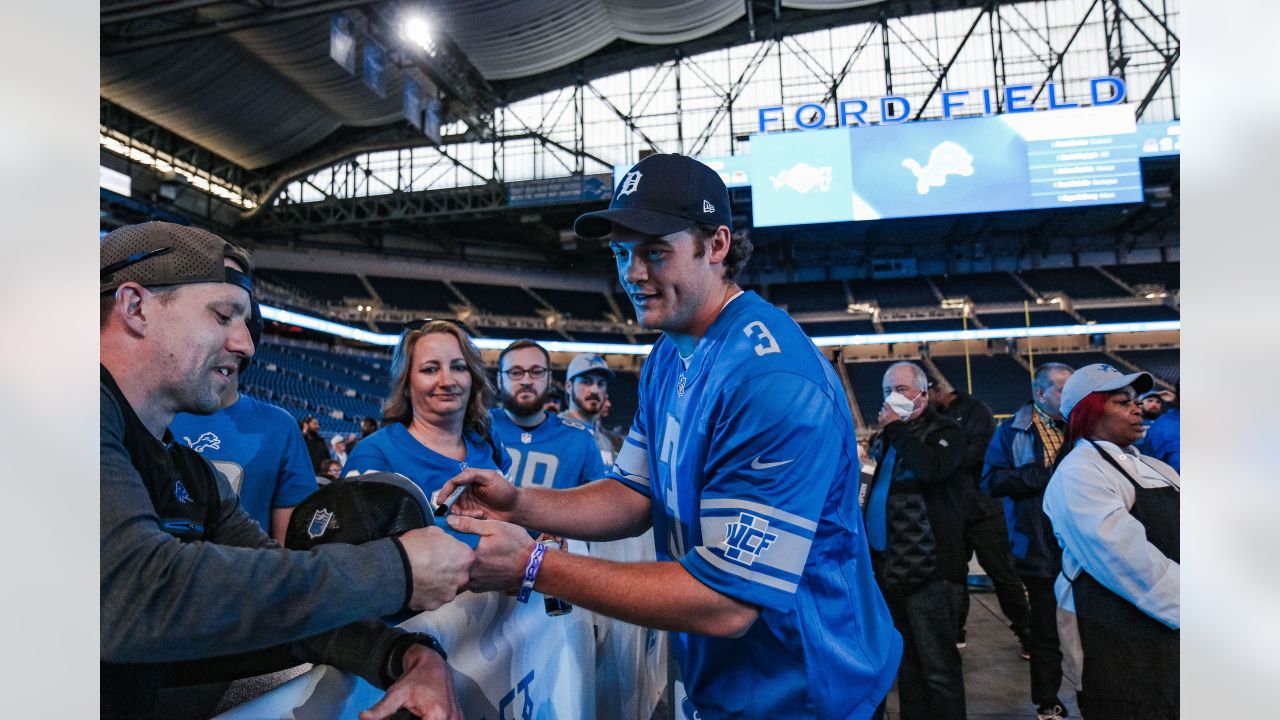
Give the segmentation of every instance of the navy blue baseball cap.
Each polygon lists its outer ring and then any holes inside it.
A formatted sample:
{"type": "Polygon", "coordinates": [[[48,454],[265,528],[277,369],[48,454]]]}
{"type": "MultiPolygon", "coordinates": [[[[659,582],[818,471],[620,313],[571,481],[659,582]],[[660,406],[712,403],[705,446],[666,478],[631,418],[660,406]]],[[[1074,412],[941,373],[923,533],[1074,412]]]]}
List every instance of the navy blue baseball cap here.
{"type": "Polygon", "coordinates": [[[647,235],[660,236],[689,229],[696,223],[733,228],[727,188],[717,172],[695,159],[677,154],[654,154],[645,158],[632,167],[618,185],[608,209],[584,214],[575,219],[574,230],[579,236],[590,239],[601,238],[611,234],[613,223],[647,235]]]}

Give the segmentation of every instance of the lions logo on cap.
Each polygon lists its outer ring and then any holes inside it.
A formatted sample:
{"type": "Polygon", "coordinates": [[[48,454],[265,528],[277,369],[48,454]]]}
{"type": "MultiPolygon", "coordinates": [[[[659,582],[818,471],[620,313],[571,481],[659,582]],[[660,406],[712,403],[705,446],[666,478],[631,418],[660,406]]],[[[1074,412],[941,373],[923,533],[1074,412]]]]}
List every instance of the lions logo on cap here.
{"type": "Polygon", "coordinates": [[[625,195],[635,192],[642,177],[642,173],[638,171],[632,171],[626,175],[616,197],[620,198],[625,195]]]}

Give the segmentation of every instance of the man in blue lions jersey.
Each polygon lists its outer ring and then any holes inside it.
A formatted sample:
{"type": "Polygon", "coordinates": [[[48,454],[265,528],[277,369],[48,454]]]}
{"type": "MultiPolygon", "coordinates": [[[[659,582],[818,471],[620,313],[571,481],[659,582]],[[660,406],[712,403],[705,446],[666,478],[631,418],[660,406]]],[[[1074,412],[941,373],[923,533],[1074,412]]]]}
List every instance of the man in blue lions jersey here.
{"type": "Polygon", "coordinates": [[[574,229],[586,238],[609,235],[622,283],[643,327],[663,330],[642,371],[636,420],[608,478],[568,491],[513,486],[495,473],[468,469],[443,488],[469,485],[448,524],[481,535],[469,587],[474,590],[533,588],[583,607],[645,626],[669,630],[691,709],[702,718],[867,718],[873,716],[893,681],[902,643],[874,580],[856,495],[859,475],[854,428],[846,397],[830,363],[786,314],[733,282],[751,252],[746,238],[732,233],[727,189],[716,173],[701,163],[679,155],[651,155],[629,170],[608,209],[579,217],[574,229]],[[646,563],[620,563],[569,554],[539,552],[524,531],[495,519],[587,541],[631,536],[654,527],[658,560],[646,563]]]}
{"type": "MultiPolygon", "coordinates": [[[[174,437],[199,453],[225,475],[239,497],[242,508],[281,545],[294,507],[319,488],[303,437],[297,425],[287,412],[274,405],[240,393],[239,381],[252,359],[240,358],[236,368],[228,373],[229,382],[221,397],[221,408],[210,415],[178,413],[168,428],[174,437]]],[[[256,347],[260,341],[263,327],[261,315],[255,301],[249,324],[252,341],[256,347]]]]}
{"type": "Polygon", "coordinates": [[[511,481],[519,486],[572,488],[603,477],[605,471],[593,437],[583,424],[543,410],[543,406],[549,394],[551,375],[549,353],[533,340],[517,340],[502,351],[498,361],[498,383],[500,407],[491,411],[493,434],[504,446],[512,461],[511,481]]]}

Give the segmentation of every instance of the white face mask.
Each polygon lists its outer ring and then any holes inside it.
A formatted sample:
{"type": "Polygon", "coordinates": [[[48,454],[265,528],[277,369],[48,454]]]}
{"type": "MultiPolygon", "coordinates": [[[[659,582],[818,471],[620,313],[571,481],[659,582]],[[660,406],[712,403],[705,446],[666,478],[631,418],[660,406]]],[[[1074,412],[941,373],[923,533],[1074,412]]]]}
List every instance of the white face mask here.
{"type": "Polygon", "coordinates": [[[885,402],[899,417],[901,420],[905,421],[915,412],[916,408],[915,404],[912,400],[901,394],[895,391],[891,393],[886,397],[885,402]]]}

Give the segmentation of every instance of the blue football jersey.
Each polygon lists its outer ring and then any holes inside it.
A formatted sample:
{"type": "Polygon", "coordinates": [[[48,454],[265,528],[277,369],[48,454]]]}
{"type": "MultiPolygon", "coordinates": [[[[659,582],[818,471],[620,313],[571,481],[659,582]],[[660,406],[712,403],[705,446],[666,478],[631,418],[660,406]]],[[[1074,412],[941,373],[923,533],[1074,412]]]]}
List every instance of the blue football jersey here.
{"type": "Polygon", "coordinates": [[[317,489],[316,477],[299,427],[289,414],[281,408],[242,393],[233,405],[209,415],[177,414],[169,427],[175,441],[183,443],[199,453],[225,475],[233,488],[239,494],[241,507],[268,533],[270,529],[270,512],[273,507],[294,507],[317,489]]]}
{"type": "Polygon", "coordinates": [[[498,408],[491,411],[493,435],[503,444],[512,462],[512,474],[508,476],[516,486],[552,487],[558,489],[572,488],[605,477],[605,470],[600,453],[590,430],[577,421],[564,419],[549,412],[546,418],[537,428],[524,429],[514,423],[504,409],[498,408]]]}
{"type": "Polygon", "coordinates": [[[760,607],[760,616],[743,637],[734,639],[672,633],[672,643],[690,700],[702,718],[869,718],[892,684],[901,654],[901,640],[874,579],[857,494],[859,475],[854,425],[843,389],[830,363],[789,316],[749,291],[729,302],[699,342],[687,370],[669,338],[658,340],[641,373],[636,420],[609,476],[650,498],[658,559],[678,561],[698,580],[726,595],[760,607]]]}
{"type": "Polygon", "coordinates": [[[463,433],[466,452],[465,460],[460,461],[431,450],[412,436],[406,426],[394,422],[360,441],[349,455],[343,469],[343,477],[348,478],[370,472],[395,472],[406,476],[422,488],[428,498],[443,486],[445,482],[467,468],[496,469],[506,474],[510,466],[510,460],[496,439],[493,445],[473,432],[463,433]]]}

